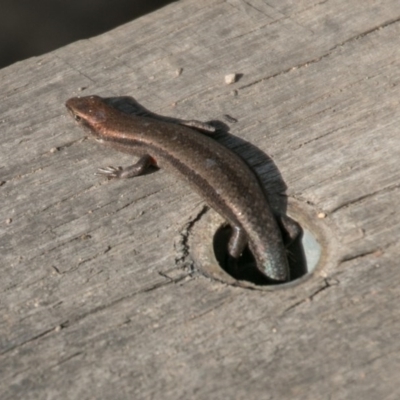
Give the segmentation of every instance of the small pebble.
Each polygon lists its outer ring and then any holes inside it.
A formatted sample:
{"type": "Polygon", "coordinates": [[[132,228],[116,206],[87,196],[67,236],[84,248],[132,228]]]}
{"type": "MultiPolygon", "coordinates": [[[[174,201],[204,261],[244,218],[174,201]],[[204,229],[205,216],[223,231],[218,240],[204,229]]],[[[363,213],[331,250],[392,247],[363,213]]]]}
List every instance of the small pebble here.
{"type": "Polygon", "coordinates": [[[237,78],[237,74],[233,73],[231,74],[229,74],[225,75],[225,82],[226,84],[230,84],[235,83],[237,78]]]}

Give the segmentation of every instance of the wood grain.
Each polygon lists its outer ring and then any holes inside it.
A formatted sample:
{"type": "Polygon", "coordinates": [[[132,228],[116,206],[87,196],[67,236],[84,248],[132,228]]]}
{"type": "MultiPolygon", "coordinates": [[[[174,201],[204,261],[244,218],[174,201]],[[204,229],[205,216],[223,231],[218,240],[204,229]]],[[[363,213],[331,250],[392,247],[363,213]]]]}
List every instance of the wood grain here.
{"type": "Polygon", "coordinates": [[[396,0],[363,2],[336,0],[313,2],[300,1],[182,0],[98,37],[80,41],[46,55],[21,62],[0,70],[2,93],[0,107],[0,267],[0,398],[128,399],[233,399],[400,398],[398,385],[400,312],[398,306],[400,271],[398,267],[400,222],[398,204],[400,171],[397,167],[400,148],[400,3],[396,0]],[[103,96],[132,96],[153,112],[185,119],[222,120],[225,113],[238,120],[229,131],[240,141],[246,141],[273,160],[273,170],[245,145],[234,148],[252,164],[273,193],[276,182],[282,179],[290,197],[314,212],[315,221],[331,232],[327,262],[308,280],[282,290],[262,291],[241,289],[215,282],[181,266],[178,242],[183,228],[196,217],[204,202],[183,183],[164,171],[125,181],[106,181],[93,175],[100,166],[129,164],[132,160],[86,139],[65,111],[64,101],[78,94],[97,94],[103,96]],[[225,85],[224,76],[230,73],[243,74],[236,84],[225,85]],[[327,215],[318,221],[318,213],[327,215]]]}

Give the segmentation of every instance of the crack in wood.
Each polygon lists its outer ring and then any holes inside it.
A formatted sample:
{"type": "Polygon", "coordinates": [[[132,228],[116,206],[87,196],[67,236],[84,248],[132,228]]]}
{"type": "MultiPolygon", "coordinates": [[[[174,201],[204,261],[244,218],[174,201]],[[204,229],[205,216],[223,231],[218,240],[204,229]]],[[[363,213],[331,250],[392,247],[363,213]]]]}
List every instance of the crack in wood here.
{"type": "MultiPolygon", "coordinates": [[[[22,342],[9,347],[0,353],[0,355],[4,355],[18,348],[47,336],[53,332],[57,333],[62,329],[64,329],[76,323],[81,321],[89,316],[93,316],[95,313],[103,311],[133,297],[141,294],[150,292],[177,282],[179,280],[171,280],[166,277],[164,281],[158,282],[127,296],[122,297],[114,301],[104,305],[99,306],[87,312],[77,316],[71,320],[67,320],[51,328],[47,329],[32,337],[22,342]]],[[[182,277],[183,280],[185,277],[182,277]]]]}
{"type": "Polygon", "coordinates": [[[191,270],[193,266],[193,262],[189,257],[189,246],[188,242],[189,240],[189,236],[193,227],[209,209],[208,205],[203,205],[201,209],[197,213],[194,217],[190,218],[190,221],[186,223],[180,231],[177,239],[174,245],[176,252],[175,260],[175,264],[180,267],[187,267],[191,270]]]}
{"type": "Polygon", "coordinates": [[[181,274],[175,277],[170,276],[166,273],[162,271],[158,271],[158,274],[169,281],[170,283],[174,283],[174,284],[178,283],[191,276],[191,273],[187,273],[181,274]]]}
{"type": "Polygon", "coordinates": [[[305,298],[304,298],[293,304],[284,310],[283,314],[295,308],[296,308],[304,303],[313,301],[316,296],[323,292],[327,289],[333,286],[338,286],[340,282],[336,279],[325,278],[323,282],[325,282],[323,286],[317,289],[311,294],[305,298]]]}
{"type": "Polygon", "coordinates": [[[306,67],[310,65],[315,64],[328,57],[331,56],[334,51],[344,46],[349,43],[353,42],[362,38],[368,35],[377,31],[385,28],[400,21],[400,18],[396,18],[388,21],[384,23],[353,36],[335,45],[329,49],[322,55],[318,57],[298,64],[290,67],[271,75],[261,78],[260,78],[255,81],[246,84],[236,89],[239,90],[246,89],[259,83],[265,81],[287,74],[294,70],[306,67]]]}
{"type": "Polygon", "coordinates": [[[375,256],[380,255],[384,254],[383,253],[382,247],[379,247],[374,249],[359,253],[360,254],[345,256],[340,260],[340,263],[350,262],[355,260],[371,256],[371,255],[375,256]]]}
{"type": "Polygon", "coordinates": [[[72,354],[62,359],[55,364],[50,367],[49,370],[50,370],[59,366],[71,360],[84,354],[86,353],[79,351],[77,352],[72,354]]]}
{"type": "Polygon", "coordinates": [[[5,355],[5,354],[10,352],[29,343],[33,342],[53,332],[57,332],[64,327],[64,325],[68,323],[68,321],[64,322],[66,323],[62,323],[56,326],[41,332],[38,334],[22,342],[9,347],[0,353],[0,355],[5,355]]]}
{"type": "Polygon", "coordinates": [[[392,191],[400,188],[400,184],[395,184],[378,190],[377,191],[360,196],[350,201],[344,203],[331,210],[330,213],[332,214],[342,209],[361,202],[367,199],[373,198],[377,195],[384,193],[388,193],[392,191]]]}
{"type": "Polygon", "coordinates": [[[60,152],[67,148],[68,148],[78,143],[79,144],[87,140],[88,140],[88,136],[84,136],[86,137],[79,137],[79,139],[72,140],[61,145],[55,147],[48,152],[47,152],[41,155],[43,156],[46,155],[48,155],[49,152],[53,154],[57,152],[60,152]]]}

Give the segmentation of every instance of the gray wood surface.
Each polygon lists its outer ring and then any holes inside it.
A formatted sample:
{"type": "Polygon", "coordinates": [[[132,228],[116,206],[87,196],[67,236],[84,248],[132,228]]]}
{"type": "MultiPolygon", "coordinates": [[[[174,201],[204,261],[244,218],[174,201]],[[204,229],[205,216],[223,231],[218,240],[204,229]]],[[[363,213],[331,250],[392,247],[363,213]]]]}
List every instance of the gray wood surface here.
{"type": "MultiPolygon", "coordinates": [[[[1,69],[0,143],[0,399],[399,399],[398,381],[400,368],[399,247],[400,215],[398,211],[400,132],[400,1],[336,1],[183,0],[107,33],[1,69]],[[296,201],[298,216],[328,232],[322,265],[310,278],[280,290],[247,290],[211,280],[182,266],[182,231],[196,218],[204,202],[185,185],[164,170],[129,181],[108,181],[93,175],[100,166],[129,164],[132,159],[87,140],[65,111],[65,100],[80,93],[107,96],[132,96],[153,112],[184,119],[221,120],[226,113],[239,121],[230,125],[232,135],[251,144],[271,158],[291,200],[296,201]],[[225,85],[224,76],[230,73],[243,74],[236,84],[225,85]]],[[[266,184],[277,181],[270,168],[244,146],[236,149],[254,165],[266,184]]]]}

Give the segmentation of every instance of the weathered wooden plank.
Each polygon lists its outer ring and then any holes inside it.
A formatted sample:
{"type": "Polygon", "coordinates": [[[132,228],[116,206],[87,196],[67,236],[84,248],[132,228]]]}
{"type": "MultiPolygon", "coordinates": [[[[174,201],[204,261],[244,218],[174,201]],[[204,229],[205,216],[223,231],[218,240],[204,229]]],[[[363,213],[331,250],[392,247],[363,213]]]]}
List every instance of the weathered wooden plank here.
{"type": "MultiPolygon", "coordinates": [[[[2,84],[0,166],[0,261],[2,278],[0,284],[0,398],[267,398],[398,398],[397,375],[400,359],[397,336],[399,329],[397,247],[400,223],[397,208],[399,172],[396,166],[399,150],[400,4],[394,0],[359,2],[339,0],[315,3],[282,1],[202,1],[182,0],[110,32],[0,70],[2,84]],[[152,111],[185,119],[222,120],[225,113],[239,120],[230,127],[237,140],[224,140],[253,164],[267,186],[279,193],[282,179],[304,215],[329,233],[325,263],[309,280],[283,290],[253,291],[217,283],[182,267],[179,244],[181,231],[202,209],[202,200],[164,170],[129,181],[108,182],[92,175],[99,166],[130,164],[131,159],[85,140],[64,109],[65,99],[80,93],[107,96],[131,95],[152,111]],[[224,75],[232,72],[244,74],[237,83],[225,86],[224,75]],[[274,167],[241,140],[247,141],[273,159],[274,167]],[[318,221],[318,212],[326,213],[327,217],[318,221]]],[[[271,193],[274,204],[281,196],[271,193]]]]}

